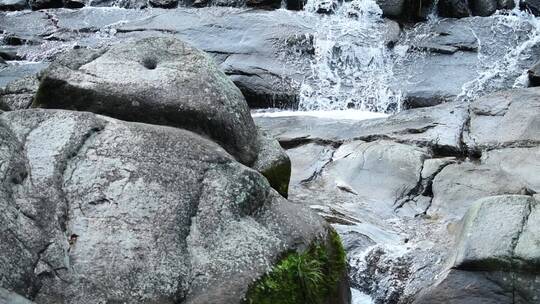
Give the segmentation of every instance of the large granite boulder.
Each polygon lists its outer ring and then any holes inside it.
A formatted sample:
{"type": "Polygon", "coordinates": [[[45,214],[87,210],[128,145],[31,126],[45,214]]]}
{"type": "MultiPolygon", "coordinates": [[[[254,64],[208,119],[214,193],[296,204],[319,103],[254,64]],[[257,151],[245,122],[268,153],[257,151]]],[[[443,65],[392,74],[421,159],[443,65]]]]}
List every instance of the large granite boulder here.
{"type": "Polygon", "coordinates": [[[217,142],[244,164],[251,165],[258,155],[257,133],[246,102],[238,88],[218,69],[213,60],[200,50],[173,38],[149,38],[134,42],[122,44],[99,50],[78,49],[68,53],[52,64],[44,73],[33,105],[48,108],[60,108],[94,112],[125,120],[143,122],[185,128],[205,135],[217,142]]]}
{"type": "MultiPolygon", "coordinates": [[[[238,162],[220,146],[202,136],[183,129],[121,121],[91,113],[60,110],[34,109],[6,112],[0,115],[0,170],[3,177],[0,187],[0,263],[2,287],[14,291],[39,303],[149,302],[156,303],[241,303],[251,284],[265,273],[288,252],[305,252],[313,243],[333,257],[335,242],[327,243],[328,231],[319,217],[297,205],[291,204],[274,191],[263,176],[238,162]]],[[[325,263],[336,262],[326,258],[316,263],[325,263]]],[[[336,286],[327,286],[330,291],[336,286]]]]}
{"type": "Polygon", "coordinates": [[[442,217],[448,219],[459,220],[469,208],[475,200],[489,196],[507,194],[519,194],[526,193],[525,185],[513,176],[503,171],[496,167],[487,165],[479,165],[469,162],[453,164],[447,166],[438,174],[434,178],[432,187],[433,195],[433,200],[427,214],[433,217],[442,217]]]}

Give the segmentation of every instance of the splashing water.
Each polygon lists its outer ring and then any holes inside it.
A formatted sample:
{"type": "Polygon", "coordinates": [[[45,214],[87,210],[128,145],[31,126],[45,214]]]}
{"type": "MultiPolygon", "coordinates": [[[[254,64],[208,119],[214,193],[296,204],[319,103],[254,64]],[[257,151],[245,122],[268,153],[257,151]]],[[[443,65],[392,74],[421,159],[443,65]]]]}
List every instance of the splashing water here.
{"type": "Polygon", "coordinates": [[[519,39],[516,45],[512,45],[506,46],[505,52],[495,60],[490,55],[494,46],[488,41],[482,41],[478,38],[479,49],[478,56],[481,67],[478,77],[462,86],[462,91],[456,99],[466,101],[472,101],[488,93],[497,91],[506,86],[505,82],[512,82],[511,87],[515,88],[526,87],[528,86],[527,70],[532,63],[527,61],[532,57],[532,53],[539,50],[534,48],[540,46],[540,22],[538,18],[528,12],[518,10],[520,5],[516,5],[516,8],[505,15],[500,14],[492,17],[497,19],[497,28],[507,30],[509,35],[521,36],[525,35],[525,39],[519,39]],[[529,65],[523,65],[525,61],[529,65]]]}
{"type": "MultiPolygon", "coordinates": [[[[390,84],[393,77],[392,69],[393,65],[386,40],[389,24],[382,19],[382,11],[373,0],[353,0],[336,8],[333,14],[320,17],[314,35],[315,58],[311,66],[312,72],[305,80],[301,87],[299,110],[337,110],[354,109],[378,112],[394,112],[399,104],[401,94],[390,89],[390,84]]],[[[334,9],[331,7],[338,4],[324,0],[309,0],[306,6],[306,12],[334,9]]]]}

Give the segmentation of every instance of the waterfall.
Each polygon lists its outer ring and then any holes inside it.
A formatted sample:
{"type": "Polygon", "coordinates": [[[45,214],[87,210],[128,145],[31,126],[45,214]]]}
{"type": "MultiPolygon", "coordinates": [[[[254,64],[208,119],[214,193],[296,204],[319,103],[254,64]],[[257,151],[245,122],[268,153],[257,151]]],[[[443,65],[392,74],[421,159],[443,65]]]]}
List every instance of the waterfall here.
{"type": "Polygon", "coordinates": [[[528,83],[527,71],[535,62],[528,62],[533,52],[537,52],[540,45],[540,22],[538,18],[527,12],[519,10],[519,5],[515,9],[509,12],[501,12],[491,17],[497,20],[496,27],[491,28],[494,31],[507,31],[509,37],[513,36],[518,38],[511,44],[505,45],[494,45],[489,41],[483,41],[479,39],[479,48],[478,57],[480,64],[480,71],[478,77],[471,81],[463,85],[461,94],[457,98],[458,100],[471,101],[486,94],[500,90],[504,86],[504,82],[511,82],[513,88],[527,87],[528,83]],[[490,55],[496,52],[492,49],[496,47],[503,49],[500,55],[495,59],[490,55]]]}
{"type": "MultiPolygon", "coordinates": [[[[401,94],[392,90],[389,86],[393,79],[393,61],[386,41],[388,22],[383,20],[381,10],[374,0],[355,0],[341,4],[334,13],[321,16],[313,34],[315,51],[314,59],[311,65],[311,74],[307,76],[301,86],[299,110],[339,110],[354,109],[378,112],[394,112],[399,104],[401,94]]],[[[324,0],[309,0],[306,5],[305,13],[314,13],[318,10],[328,10],[337,3],[324,0]]]]}

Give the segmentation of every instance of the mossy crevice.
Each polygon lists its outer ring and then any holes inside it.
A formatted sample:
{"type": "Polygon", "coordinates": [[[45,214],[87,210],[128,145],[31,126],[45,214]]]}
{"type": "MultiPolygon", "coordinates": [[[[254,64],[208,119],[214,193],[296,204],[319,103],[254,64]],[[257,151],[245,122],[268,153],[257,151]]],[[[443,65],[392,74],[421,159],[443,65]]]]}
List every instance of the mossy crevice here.
{"type": "Polygon", "coordinates": [[[287,158],[286,160],[276,164],[265,170],[261,171],[261,174],[266,177],[271,187],[278,191],[283,197],[288,198],[288,189],[290,180],[291,172],[291,166],[290,162],[287,158]]]}
{"type": "Polygon", "coordinates": [[[341,282],[346,273],[346,255],[340,238],[336,231],[330,228],[327,240],[316,241],[303,253],[291,252],[287,253],[272,270],[251,286],[247,294],[245,303],[250,304],[302,304],[306,303],[317,304],[325,304],[331,299],[338,298],[341,282]]]}

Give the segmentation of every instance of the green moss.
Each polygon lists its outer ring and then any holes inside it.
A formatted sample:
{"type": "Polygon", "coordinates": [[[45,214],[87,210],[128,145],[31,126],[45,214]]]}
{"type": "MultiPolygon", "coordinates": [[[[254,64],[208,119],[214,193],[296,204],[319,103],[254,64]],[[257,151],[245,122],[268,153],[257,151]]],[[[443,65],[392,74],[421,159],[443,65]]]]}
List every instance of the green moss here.
{"type": "Polygon", "coordinates": [[[314,242],[309,249],[302,253],[290,252],[268,273],[251,286],[247,294],[246,303],[253,304],[297,304],[304,303],[323,304],[327,299],[337,296],[339,284],[346,270],[346,255],[339,236],[334,230],[330,230],[328,240],[324,242],[314,242]]]}

